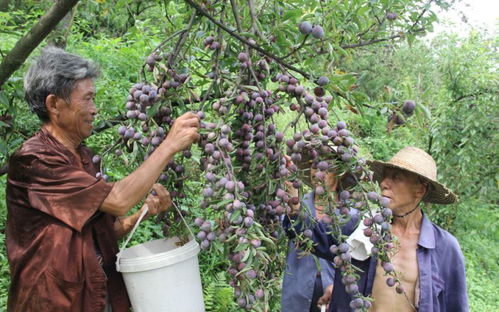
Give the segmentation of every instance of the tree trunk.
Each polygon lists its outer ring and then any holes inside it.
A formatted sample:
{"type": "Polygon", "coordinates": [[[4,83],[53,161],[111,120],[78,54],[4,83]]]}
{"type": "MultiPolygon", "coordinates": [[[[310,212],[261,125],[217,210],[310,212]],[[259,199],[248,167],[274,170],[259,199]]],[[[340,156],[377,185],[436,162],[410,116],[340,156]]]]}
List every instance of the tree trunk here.
{"type": "Polygon", "coordinates": [[[50,45],[53,45],[58,47],[64,49],[66,48],[67,40],[71,27],[73,24],[78,4],[71,9],[71,10],[59,23],[47,39],[50,45]]]}
{"type": "Polygon", "coordinates": [[[56,2],[49,10],[31,29],[28,33],[23,36],[16,44],[12,50],[4,57],[0,66],[0,88],[17,69],[21,66],[31,53],[47,36],[66,15],[78,2],[78,0],[57,0],[56,2]]]}
{"type": "Polygon", "coordinates": [[[10,0],[0,0],[0,11],[5,12],[9,11],[8,10],[10,0]]]}

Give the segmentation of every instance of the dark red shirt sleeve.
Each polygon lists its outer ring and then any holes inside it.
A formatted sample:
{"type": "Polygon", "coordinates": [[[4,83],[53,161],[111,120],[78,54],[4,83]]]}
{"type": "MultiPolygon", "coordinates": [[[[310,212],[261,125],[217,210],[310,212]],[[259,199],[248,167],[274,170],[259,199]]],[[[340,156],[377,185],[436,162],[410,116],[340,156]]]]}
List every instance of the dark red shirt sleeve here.
{"type": "Polygon", "coordinates": [[[104,180],[96,178],[77,166],[67,162],[58,155],[48,155],[44,154],[33,159],[27,164],[30,173],[29,180],[27,184],[28,198],[30,206],[54,217],[71,227],[80,232],[84,225],[95,213],[109,193],[112,188],[112,184],[108,184],[104,180]]]}

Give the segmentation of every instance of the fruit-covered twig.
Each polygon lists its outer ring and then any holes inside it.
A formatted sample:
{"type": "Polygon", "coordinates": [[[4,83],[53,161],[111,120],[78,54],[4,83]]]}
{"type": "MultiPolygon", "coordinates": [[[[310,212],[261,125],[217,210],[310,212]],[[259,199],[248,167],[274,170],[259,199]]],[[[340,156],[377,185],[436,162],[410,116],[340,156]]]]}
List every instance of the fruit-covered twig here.
{"type": "Polygon", "coordinates": [[[242,30],[240,19],[238,13],[237,5],[236,0],[230,0],[232,10],[236,24],[238,31],[241,32],[242,30]]]}
{"type": "MultiPolygon", "coordinates": [[[[374,39],[367,41],[362,41],[358,43],[354,44],[346,44],[339,46],[344,49],[355,48],[369,45],[385,41],[387,41],[405,36],[405,33],[401,33],[403,34],[398,34],[394,35],[384,38],[374,39]]],[[[416,30],[414,31],[417,32],[424,31],[424,27],[416,30]]]]}
{"type": "MultiPolygon", "coordinates": [[[[166,44],[171,40],[177,36],[183,34],[186,30],[187,32],[188,28],[184,28],[184,29],[178,31],[174,33],[165,39],[159,44],[155,47],[151,53],[152,54],[156,53],[158,51],[166,44]]],[[[145,73],[145,68],[148,62],[144,61],[143,65],[142,65],[139,73],[139,77],[144,77],[144,79],[146,78],[145,73]]]]}
{"type": "MultiPolygon", "coordinates": [[[[231,5],[235,21],[236,21],[237,29],[240,33],[243,31],[238,13],[239,11],[237,4],[234,0],[231,0],[231,5]]],[[[252,65],[251,61],[248,66],[248,69],[251,75],[260,91],[262,90],[255,73],[252,66],[252,65]]],[[[245,51],[249,58],[250,52],[248,46],[245,45],[245,51]]]]}
{"type": "Polygon", "coordinates": [[[305,43],[309,35],[306,35],[303,40],[299,46],[293,49],[286,55],[281,58],[284,59],[285,59],[292,55],[298,51],[305,46],[305,43]]]}
{"type": "MultiPolygon", "coordinates": [[[[203,98],[200,105],[200,111],[204,111],[204,108],[206,101],[210,95],[218,79],[220,79],[220,72],[219,65],[221,49],[216,49],[214,54],[213,56],[214,62],[213,69],[214,75],[213,80],[207,90],[207,91],[203,97],[203,98]]],[[[218,42],[222,42],[222,37],[220,29],[219,30],[217,35],[218,37],[218,42]]],[[[225,5],[223,11],[222,9],[221,20],[222,20],[224,14],[223,14],[225,10],[225,5]]]]}
{"type": "Polygon", "coordinates": [[[172,67],[175,60],[175,59],[179,53],[180,50],[184,44],[189,32],[192,27],[195,18],[197,14],[193,13],[190,18],[189,23],[185,29],[183,30],[181,35],[175,47],[174,51],[170,55],[170,56],[168,60],[168,64],[170,68],[172,67]]]}
{"type": "Polygon", "coordinates": [[[254,0],[248,0],[248,4],[250,15],[250,16],[252,23],[252,28],[253,30],[260,38],[261,39],[265,41],[265,39],[258,27],[257,19],[255,11],[255,5],[254,0]]]}
{"type": "Polygon", "coordinates": [[[424,4],[424,9],[422,11],[416,19],[412,26],[410,27],[409,32],[413,32],[412,31],[417,24],[418,24],[422,17],[430,7],[430,6],[433,1],[434,0],[429,0],[427,4],[425,6],[424,4]]]}
{"type": "Polygon", "coordinates": [[[272,54],[266,51],[255,44],[250,42],[237,33],[231,30],[226,26],[220,23],[212,16],[205,10],[197,4],[192,0],[184,0],[201,14],[205,16],[212,22],[217,26],[221,28],[235,38],[251,48],[256,50],[266,56],[274,60],[278,63],[291,70],[300,74],[307,79],[311,78],[309,74],[285,62],[279,57],[272,54]]]}
{"type": "MultiPolygon", "coordinates": [[[[356,44],[344,44],[339,46],[344,49],[351,48],[355,48],[373,44],[385,41],[391,40],[402,37],[406,35],[406,33],[417,33],[425,31],[425,28],[423,27],[415,29],[415,28],[419,23],[422,17],[427,11],[430,5],[433,0],[430,0],[418,16],[412,25],[407,32],[394,35],[385,38],[373,39],[366,41],[362,41],[356,44]]],[[[369,28],[359,34],[359,38],[365,34],[376,24],[372,24],[369,28]]],[[[385,19],[380,20],[375,14],[379,26],[383,23],[385,19]]]]}

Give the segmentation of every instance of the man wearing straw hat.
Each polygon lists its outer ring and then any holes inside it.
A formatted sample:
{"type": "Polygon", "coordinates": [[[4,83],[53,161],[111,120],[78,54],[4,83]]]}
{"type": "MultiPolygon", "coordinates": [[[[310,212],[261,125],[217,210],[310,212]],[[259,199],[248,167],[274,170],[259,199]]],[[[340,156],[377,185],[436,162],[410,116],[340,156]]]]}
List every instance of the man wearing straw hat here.
{"type": "MultiPolygon", "coordinates": [[[[368,162],[376,179],[380,184],[382,196],[389,198],[393,217],[392,222],[392,232],[398,240],[397,252],[390,257],[395,270],[400,273],[401,286],[398,293],[394,287],[388,287],[384,271],[376,256],[370,254],[369,240],[356,234],[363,225],[356,216],[341,230],[346,235],[351,235],[347,241],[352,249],[352,235],[357,247],[352,253],[352,264],[361,270],[360,277],[357,283],[358,291],[364,296],[371,296],[374,300],[369,311],[446,311],[451,312],[468,311],[464,261],[464,257],[457,241],[451,234],[432,223],[423,213],[420,206],[421,201],[438,204],[450,204],[457,201],[457,197],[453,192],[437,181],[436,163],[431,156],[422,150],[414,147],[406,147],[401,150],[387,162],[375,161],[368,162]],[[361,248],[367,252],[354,252],[361,248]]],[[[313,240],[318,244],[313,252],[332,261],[335,255],[329,250],[330,246],[337,243],[336,239],[328,234],[328,228],[317,224],[313,230],[313,240]]],[[[350,306],[353,297],[345,291],[345,287],[341,282],[341,278],[336,278],[329,311],[349,311],[354,308],[350,306]]],[[[336,268],[336,277],[342,276],[341,270],[336,268]]]]}

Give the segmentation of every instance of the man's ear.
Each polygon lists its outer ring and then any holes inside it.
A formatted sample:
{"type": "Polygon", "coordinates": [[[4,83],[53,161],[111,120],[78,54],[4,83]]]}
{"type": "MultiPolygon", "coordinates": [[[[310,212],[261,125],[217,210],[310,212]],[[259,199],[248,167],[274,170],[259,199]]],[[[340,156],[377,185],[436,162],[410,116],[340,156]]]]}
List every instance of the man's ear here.
{"type": "Polygon", "coordinates": [[[429,186],[429,183],[425,181],[425,182],[420,183],[417,190],[416,191],[416,196],[420,197],[418,198],[423,198],[426,194],[428,190],[429,186]]]}
{"type": "Polygon", "coordinates": [[[59,106],[60,108],[60,98],[53,94],[49,94],[46,98],[45,101],[45,105],[49,116],[56,116],[58,115],[60,111],[59,106]]]}

